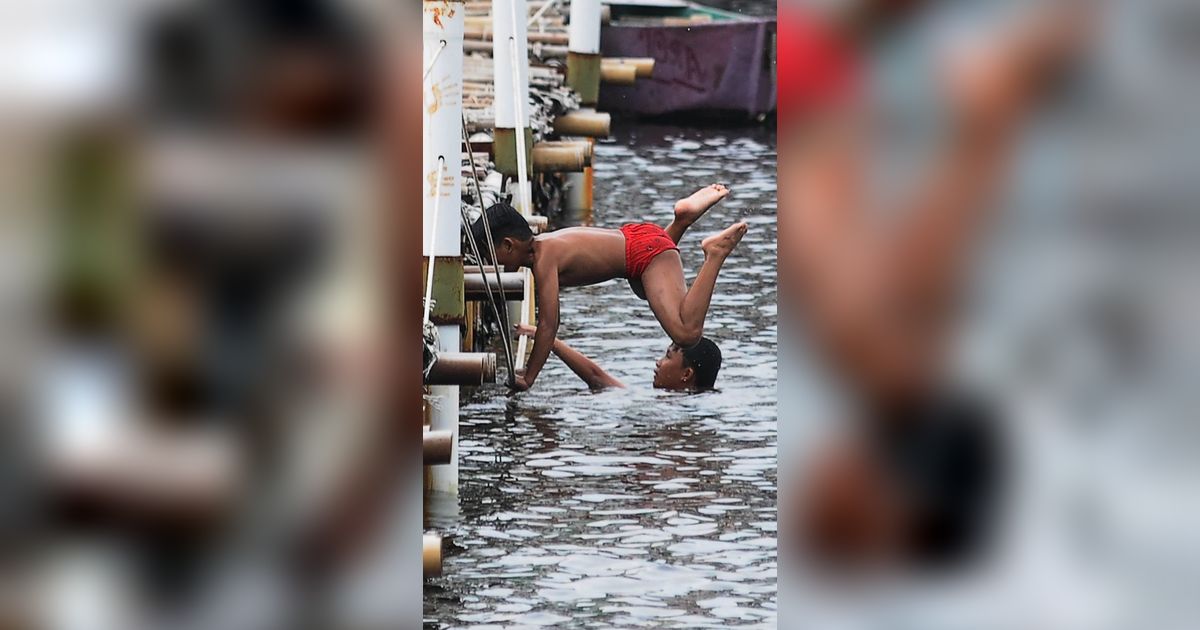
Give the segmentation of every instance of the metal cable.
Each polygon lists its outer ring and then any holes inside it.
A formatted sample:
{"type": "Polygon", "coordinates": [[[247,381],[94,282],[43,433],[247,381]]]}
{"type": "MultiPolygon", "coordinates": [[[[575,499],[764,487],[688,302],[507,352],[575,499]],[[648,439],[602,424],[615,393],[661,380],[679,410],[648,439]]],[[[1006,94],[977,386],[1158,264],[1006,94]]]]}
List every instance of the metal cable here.
{"type": "Polygon", "coordinates": [[[463,119],[462,132],[464,143],[467,149],[472,179],[474,183],[489,250],[489,259],[492,263],[495,274],[497,291],[504,306],[500,308],[492,293],[477,242],[469,225],[469,218],[465,210],[460,206],[466,231],[468,243],[476,260],[480,262],[480,271],[489,300],[500,327],[506,362],[509,372],[509,385],[515,385],[515,368],[508,328],[507,305],[499,270],[496,264],[494,245],[491,239],[490,223],[486,215],[481,189],[475,169],[473,152],[466,129],[465,113],[463,119]]]}

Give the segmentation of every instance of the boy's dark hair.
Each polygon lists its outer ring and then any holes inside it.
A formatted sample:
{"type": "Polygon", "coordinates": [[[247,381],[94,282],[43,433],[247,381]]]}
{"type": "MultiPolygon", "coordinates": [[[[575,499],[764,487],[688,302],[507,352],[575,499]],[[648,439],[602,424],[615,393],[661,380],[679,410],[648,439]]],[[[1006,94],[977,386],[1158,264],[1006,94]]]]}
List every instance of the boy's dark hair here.
{"type": "Polygon", "coordinates": [[[710,338],[702,337],[698,343],[693,346],[682,349],[684,365],[693,369],[695,376],[695,386],[699,389],[713,389],[723,356],[718,346],[710,338]]]}
{"type": "Polygon", "coordinates": [[[528,220],[509,204],[500,201],[486,209],[483,216],[476,220],[471,227],[471,232],[480,249],[480,253],[486,260],[490,257],[484,225],[485,217],[490,227],[493,244],[498,244],[506,237],[521,241],[526,241],[532,239],[534,235],[528,224],[528,220]]]}

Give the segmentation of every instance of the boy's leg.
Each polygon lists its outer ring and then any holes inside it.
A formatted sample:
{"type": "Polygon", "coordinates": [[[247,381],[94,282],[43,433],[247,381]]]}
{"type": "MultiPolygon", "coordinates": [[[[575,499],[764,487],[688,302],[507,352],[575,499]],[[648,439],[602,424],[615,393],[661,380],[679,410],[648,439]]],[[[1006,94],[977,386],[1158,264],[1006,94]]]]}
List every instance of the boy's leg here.
{"type": "Polygon", "coordinates": [[[723,231],[705,239],[701,246],[705,253],[705,259],[690,289],[685,284],[681,259],[678,252],[673,250],[664,252],[655,257],[643,274],[641,280],[652,310],[665,331],[677,345],[690,346],[698,342],[702,336],[704,323],[720,268],[748,229],[746,223],[737,223],[723,231]]]}
{"type": "Polygon", "coordinates": [[[674,218],[671,224],[667,226],[665,230],[671,239],[678,245],[683,235],[689,227],[714,205],[729,194],[729,189],[722,184],[718,183],[703,187],[688,197],[677,201],[674,207],[674,218]]]}

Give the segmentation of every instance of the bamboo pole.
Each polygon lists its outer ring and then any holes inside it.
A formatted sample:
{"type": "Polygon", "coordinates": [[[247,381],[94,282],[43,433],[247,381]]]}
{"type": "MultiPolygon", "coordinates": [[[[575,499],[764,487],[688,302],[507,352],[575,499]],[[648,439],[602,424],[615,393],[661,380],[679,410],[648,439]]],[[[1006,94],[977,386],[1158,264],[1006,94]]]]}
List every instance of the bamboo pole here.
{"type": "MultiPolygon", "coordinates": [[[[568,46],[539,43],[537,43],[528,48],[536,57],[544,59],[557,58],[566,58],[568,55],[568,46]]],[[[467,52],[477,52],[492,53],[492,45],[490,41],[480,40],[465,40],[464,47],[467,52]]]]}
{"type": "MultiPolygon", "coordinates": [[[[565,45],[568,43],[568,36],[564,33],[545,33],[532,32],[526,34],[527,42],[532,43],[546,44],[565,45]]],[[[495,36],[493,32],[485,30],[467,30],[464,35],[464,39],[478,41],[492,41],[495,36]]]]}

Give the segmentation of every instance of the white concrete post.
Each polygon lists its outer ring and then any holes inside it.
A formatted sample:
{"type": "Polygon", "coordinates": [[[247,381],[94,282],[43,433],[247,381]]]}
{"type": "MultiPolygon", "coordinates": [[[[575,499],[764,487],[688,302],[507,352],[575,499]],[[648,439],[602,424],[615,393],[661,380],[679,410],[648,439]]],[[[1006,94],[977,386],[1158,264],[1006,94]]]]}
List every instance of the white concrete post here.
{"type": "Polygon", "coordinates": [[[601,60],[600,51],[601,15],[601,0],[572,0],[570,10],[570,22],[568,34],[567,84],[580,95],[581,105],[593,107],[597,104],[600,81],[601,60]]]}
{"type": "MultiPolygon", "coordinates": [[[[461,201],[461,133],[463,66],[464,2],[452,0],[425,0],[423,4],[423,68],[426,72],[423,82],[423,215],[424,257],[461,257],[461,220],[459,208],[461,201]],[[433,215],[437,207],[436,222],[433,215]]],[[[430,386],[432,400],[431,429],[452,431],[454,437],[450,464],[430,467],[427,472],[427,487],[433,490],[457,493],[458,483],[457,455],[459,392],[457,386],[430,386]]],[[[460,326],[456,323],[438,326],[441,351],[460,352],[460,326]]]]}
{"type": "MultiPolygon", "coordinates": [[[[600,83],[600,43],[602,6],[600,0],[572,0],[570,10],[569,38],[567,68],[569,86],[579,94],[583,105],[594,107],[597,102],[600,83]]],[[[593,207],[593,173],[591,167],[587,167],[584,172],[565,174],[564,178],[568,189],[564,208],[567,212],[569,224],[590,224],[593,207]]]]}
{"type": "MultiPolygon", "coordinates": [[[[518,175],[518,189],[513,204],[522,214],[529,216],[533,212],[530,186],[528,180],[532,136],[529,132],[531,103],[529,99],[527,25],[527,0],[492,0],[493,49],[496,125],[494,143],[497,167],[502,173],[518,175]]],[[[534,316],[533,281],[530,273],[526,270],[524,295],[518,319],[523,324],[531,324],[534,316]]],[[[524,367],[529,339],[520,336],[514,365],[519,369],[524,367]]]]}

